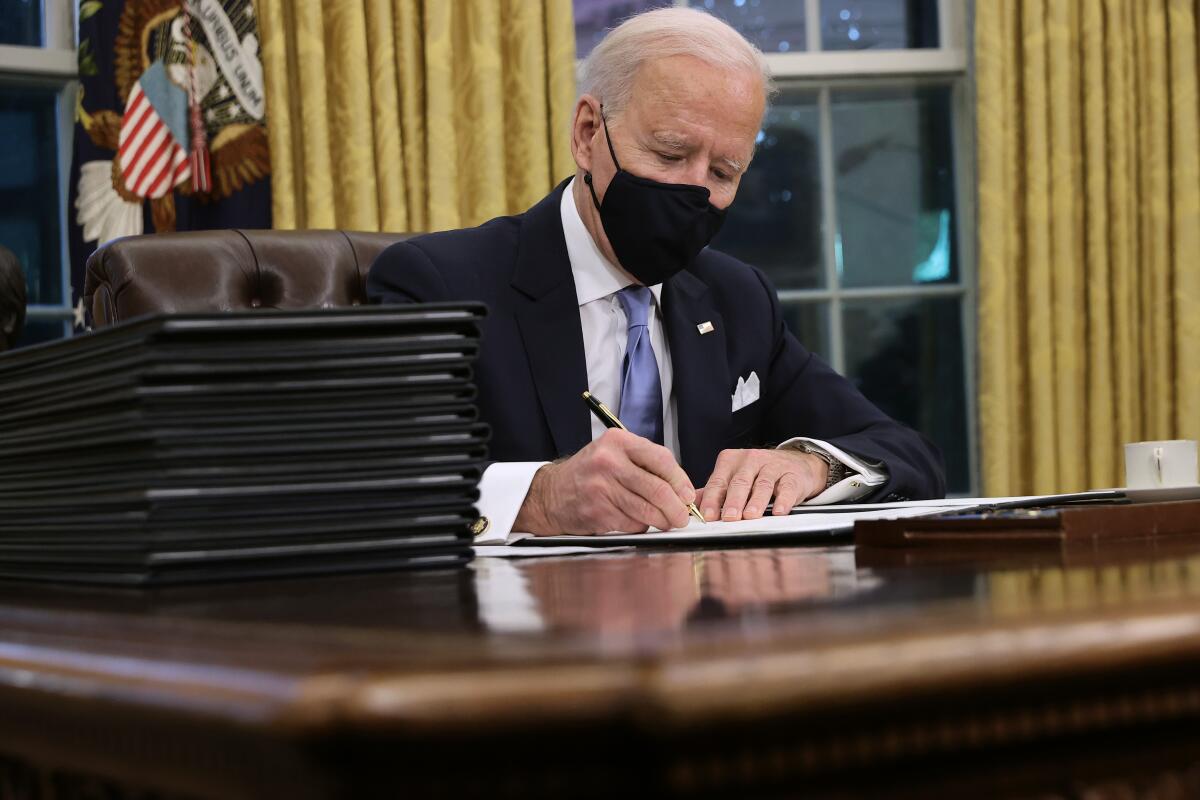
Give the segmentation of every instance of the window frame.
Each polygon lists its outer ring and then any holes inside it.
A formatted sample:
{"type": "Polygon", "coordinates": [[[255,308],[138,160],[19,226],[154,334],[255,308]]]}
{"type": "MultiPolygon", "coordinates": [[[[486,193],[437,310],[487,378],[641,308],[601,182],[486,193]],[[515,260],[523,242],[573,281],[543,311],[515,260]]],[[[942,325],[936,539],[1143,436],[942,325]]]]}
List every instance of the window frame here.
{"type": "MultiPolygon", "coordinates": [[[[826,51],[821,49],[820,0],[796,0],[805,4],[805,50],[765,55],[777,87],[804,89],[817,92],[823,271],[825,284],[822,288],[777,290],[780,301],[785,306],[824,303],[828,313],[824,315],[831,365],[840,373],[845,374],[844,302],[858,300],[945,297],[959,297],[964,375],[963,398],[965,404],[969,496],[979,495],[981,480],[978,446],[977,375],[976,199],[973,64],[969,42],[974,0],[937,0],[939,47],[931,48],[826,51]],[[838,285],[836,265],[837,205],[834,164],[831,92],[839,90],[891,85],[902,79],[945,82],[950,85],[952,153],[957,209],[956,239],[960,256],[958,280],[954,283],[846,288],[838,285]]],[[[674,0],[675,5],[689,7],[689,0],[674,0]]]]}
{"type": "MultiPolygon", "coordinates": [[[[73,150],[75,103],[78,92],[77,41],[76,9],[73,0],[42,0],[43,45],[38,46],[0,45],[0,82],[7,86],[57,89],[57,135],[60,242],[60,264],[62,295],[56,304],[29,304],[26,314],[27,322],[62,321],[64,335],[72,334],[82,300],[72,303],[71,270],[69,251],[69,231],[71,222],[68,205],[70,173],[73,150]]],[[[24,265],[28,271],[33,265],[24,265]]]]}
{"type": "MultiPolygon", "coordinates": [[[[975,178],[973,96],[968,38],[970,15],[969,0],[938,0],[939,47],[901,50],[824,51],[820,49],[820,0],[806,0],[806,51],[765,54],[777,86],[817,90],[819,129],[818,162],[820,168],[822,239],[825,285],[819,289],[779,290],[780,304],[824,303],[831,364],[840,373],[845,373],[844,309],[846,300],[959,297],[964,375],[963,398],[965,404],[969,495],[978,495],[980,488],[976,378],[976,349],[977,307],[975,232],[975,178]],[[958,281],[945,284],[845,288],[839,284],[836,265],[837,207],[831,95],[834,90],[868,88],[895,84],[898,79],[943,80],[950,84],[952,153],[957,207],[956,237],[960,256],[958,281]]],[[[680,5],[687,5],[686,0],[675,0],[680,5]]]]}

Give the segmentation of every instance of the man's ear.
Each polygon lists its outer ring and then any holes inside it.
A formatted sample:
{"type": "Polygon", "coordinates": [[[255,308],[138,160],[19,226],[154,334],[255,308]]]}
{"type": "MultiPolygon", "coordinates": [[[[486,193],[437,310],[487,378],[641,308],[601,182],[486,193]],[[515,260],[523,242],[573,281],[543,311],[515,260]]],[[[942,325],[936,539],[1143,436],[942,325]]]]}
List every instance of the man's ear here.
{"type": "Polygon", "coordinates": [[[597,139],[597,135],[601,128],[600,101],[590,94],[584,94],[578,99],[573,120],[571,138],[571,150],[578,168],[586,173],[592,171],[593,146],[597,139]]]}

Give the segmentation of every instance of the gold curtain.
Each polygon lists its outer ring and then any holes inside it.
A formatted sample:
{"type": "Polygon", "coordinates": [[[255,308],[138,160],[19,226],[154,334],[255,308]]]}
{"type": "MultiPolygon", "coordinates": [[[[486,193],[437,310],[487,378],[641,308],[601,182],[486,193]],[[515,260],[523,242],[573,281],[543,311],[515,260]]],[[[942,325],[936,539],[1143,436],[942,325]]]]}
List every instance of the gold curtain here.
{"type": "Polygon", "coordinates": [[[523,211],[574,170],[567,139],[574,98],[575,46],[570,0],[257,0],[269,117],[274,227],[279,228],[331,228],[418,232],[469,226],[495,216],[523,211]]]}
{"type": "Polygon", "coordinates": [[[1200,438],[1200,120],[1198,116],[1196,0],[988,0],[975,3],[975,32],[979,203],[979,401],[983,478],[988,494],[1065,491],[1123,485],[1122,443],[1143,439],[1200,438]]]}

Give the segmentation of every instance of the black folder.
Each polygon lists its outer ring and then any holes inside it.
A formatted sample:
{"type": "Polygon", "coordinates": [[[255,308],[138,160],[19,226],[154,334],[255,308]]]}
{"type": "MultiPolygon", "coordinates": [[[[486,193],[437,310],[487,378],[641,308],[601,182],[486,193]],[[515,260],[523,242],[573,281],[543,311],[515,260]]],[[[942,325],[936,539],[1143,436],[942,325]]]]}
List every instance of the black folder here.
{"type": "Polygon", "coordinates": [[[472,377],[484,308],[476,304],[430,304],[379,308],[160,315],[0,356],[0,578],[148,585],[458,564],[469,558],[478,482],[487,459],[488,428],[478,421],[472,377]]]}

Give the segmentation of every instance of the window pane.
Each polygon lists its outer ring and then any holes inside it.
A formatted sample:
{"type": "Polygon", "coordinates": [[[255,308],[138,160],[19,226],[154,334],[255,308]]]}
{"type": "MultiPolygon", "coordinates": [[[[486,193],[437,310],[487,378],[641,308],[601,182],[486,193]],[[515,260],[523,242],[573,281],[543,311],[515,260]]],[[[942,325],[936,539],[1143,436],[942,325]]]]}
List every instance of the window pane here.
{"type": "Polygon", "coordinates": [[[574,19],[576,38],[577,58],[585,58],[610,28],[614,27],[627,18],[643,11],[659,7],[674,5],[673,0],[573,0],[574,19]]]}
{"type": "Polygon", "coordinates": [[[41,0],[0,0],[0,44],[11,45],[39,46],[43,45],[41,0]]]}
{"type": "Polygon", "coordinates": [[[690,0],[689,5],[708,11],[726,21],[762,50],[766,52],[791,52],[806,50],[805,3],[801,0],[690,0]]]}
{"type": "Polygon", "coordinates": [[[26,319],[21,336],[15,346],[16,348],[25,347],[35,344],[60,338],[67,335],[67,323],[61,320],[32,320],[26,319]]]}
{"type": "Polygon", "coordinates": [[[822,232],[817,139],[819,127],[816,92],[791,89],[783,93],[769,111],[751,166],[741,180],[737,195],[713,246],[765,270],[780,289],[822,288],[824,281],[821,253],[822,232]]]}
{"type": "Polygon", "coordinates": [[[900,299],[846,301],[843,314],[846,373],[867,397],[889,415],[927,435],[942,449],[946,465],[949,492],[962,493],[970,492],[963,341],[960,297],[921,297],[900,299]]]}
{"type": "Polygon", "coordinates": [[[806,348],[827,362],[831,361],[829,312],[829,303],[825,301],[811,301],[809,302],[785,302],[782,307],[783,314],[787,327],[806,348]]]}
{"type": "MultiPolygon", "coordinates": [[[[688,5],[709,12],[726,21],[766,52],[792,52],[806,49],[805,5],[803,0],[687,0],[688,5]]],[[[674,0],[573,0],[578,58],[584,58],[602,38],[606,31],[630,16],[652,8],[675,5],[674,0]]]]}
{"type": "Polygon", "coordinates": [[[840,90],[832,92],[833,142],[838,227],[837,248],[838,268],[842,284],[849,287],[951,283],[959,280],[951,124],[951,86],[926,84],[875,90],[840,90]]]}
{"type": "Polygon", "coordinates": [[[821,46],[823,50],[934,48],[939,47],[938,0],[821,0],[821,46]]]}
{"type": "Polygon", "coordinates": [[[61,275],[61,233],[59,213],[59,197],[57,109],[58,98],[56,90],[0,83],[0,152],[0,243],[12,250],[26,271],[30,304],[64,305],[61,275]]]}

